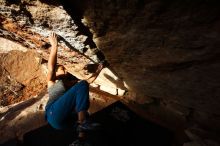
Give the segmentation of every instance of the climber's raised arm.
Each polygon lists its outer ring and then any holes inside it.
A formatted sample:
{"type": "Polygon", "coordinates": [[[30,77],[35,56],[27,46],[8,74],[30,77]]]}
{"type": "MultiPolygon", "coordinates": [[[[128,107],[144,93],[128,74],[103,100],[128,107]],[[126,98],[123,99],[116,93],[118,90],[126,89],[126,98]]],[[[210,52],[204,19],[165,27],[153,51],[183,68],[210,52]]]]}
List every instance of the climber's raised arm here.
{"type": "Polygon", "coordinates": [[[51,48],[48,62],[48,71],[47,78],[48,86],[52,86],[50,85],[54,84],[55,80],[55,70],[57,62],[57,51],[58,49],[57,44],[58,46],[57,40],[57,36],[53,31],[49,37],[49,40],[51,44],[51,48]]]}
{"type": "Polygon", "coordinates": [[[103,64],[99,64],[99,65],[95,73],[87,79],[86,79],[89,84],[94,82],[95,78],[96,79],[103,68],[104,67],[103,64]]]}

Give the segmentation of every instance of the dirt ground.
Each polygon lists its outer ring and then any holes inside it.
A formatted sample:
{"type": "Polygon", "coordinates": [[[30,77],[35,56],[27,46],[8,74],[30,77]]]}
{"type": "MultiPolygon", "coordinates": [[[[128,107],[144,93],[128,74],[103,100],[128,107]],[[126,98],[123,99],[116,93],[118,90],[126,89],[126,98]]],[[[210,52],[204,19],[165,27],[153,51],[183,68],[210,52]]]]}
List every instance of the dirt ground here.
{"type": "Polygon", "coordinates": [[[11,51],[8,53],[4,53],[0,54],[0,106],[5,106],[25,100],[30,98],[39,94],[42,89],[46,87],[46,83],[45,79],[46,77],[41,65],[41,58],[37,54],[30,50],[30,51],[25,52],[19,51],[11,51]]]}

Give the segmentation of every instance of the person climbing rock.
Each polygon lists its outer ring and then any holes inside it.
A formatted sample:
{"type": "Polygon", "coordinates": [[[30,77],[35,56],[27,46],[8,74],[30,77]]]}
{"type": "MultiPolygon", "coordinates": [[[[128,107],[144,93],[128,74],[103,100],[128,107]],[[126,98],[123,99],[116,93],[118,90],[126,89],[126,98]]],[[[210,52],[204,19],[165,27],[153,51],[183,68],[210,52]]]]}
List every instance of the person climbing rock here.
{"type": "Polygon", "coordinates": [[[87,80],[79,80],[74,76],[67,72],[64,66],[57,64],[57,56],[58,46],[57,35],[53,31],[49,37],[49,40],[51,44],[51,48],[48,63],[48,71],[47,78],[49,98],[45,110],[46,119],[51,126],[56,129],[62,129],[67,128],[70,126],[75,127],[78,133],[78,139],[70,145],[73,146],[86,145],[85,141],[86,137],[86,132],[88,131],[95,130],[100,124],[89,122],[88,119],[89,116],[88,111],[90,105],[89,98],[89,83],[93,82],[104,66],[101,63],[98,67],[96,72],[87,80]]]}

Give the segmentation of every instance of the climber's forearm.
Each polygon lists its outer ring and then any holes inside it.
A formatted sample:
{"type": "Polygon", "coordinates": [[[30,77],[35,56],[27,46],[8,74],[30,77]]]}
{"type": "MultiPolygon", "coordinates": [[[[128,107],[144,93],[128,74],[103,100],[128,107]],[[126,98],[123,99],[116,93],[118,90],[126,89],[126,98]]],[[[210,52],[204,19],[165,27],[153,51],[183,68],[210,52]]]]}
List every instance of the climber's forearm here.
{"type": "Polygon", "coordinates": [[[49,54],[48,66],[48,70],[53,71],[54,71],[56,63],[57,63],[57,46],[52,46],[51,49],[50,56],[49,54]]]}
{"type": "Polygon", "coordinates": [[[94,82],[100,73],[103,68],[103,65],[101,64],[99,64],[97,71],[91,76],[87,79],[87,81],[89,84],[94,82]]]}
{"type": "Polygon", "coordinates": [[[86,80],[89,84],[93,83],[96,78],[97,78],[98,74],[96,73],[94,74],[87,79],[86,80]]]}
{"type": "Polygon", "coordinates": [[[57,63],[57,53],[58,49],[57,44],[57,37],[55,33],[52,33],[49,38],[49,40],[51,44],[51,48],[49,57],[48,62],[48,70],[47,81],[54,81],[55,71],[55,67],[57,63]]]}
{"type": "Polygon", "coordinates": [[[57,40],[57,36],[56,34],[52,32],[50,36],[49,35],[49,40],[52,46],[50,52],[48,63],[48,70],[50,71],[54,71],[56,63],[57,63],[57,53],[58,49],[57,44],[58,46],[57,40]]]}

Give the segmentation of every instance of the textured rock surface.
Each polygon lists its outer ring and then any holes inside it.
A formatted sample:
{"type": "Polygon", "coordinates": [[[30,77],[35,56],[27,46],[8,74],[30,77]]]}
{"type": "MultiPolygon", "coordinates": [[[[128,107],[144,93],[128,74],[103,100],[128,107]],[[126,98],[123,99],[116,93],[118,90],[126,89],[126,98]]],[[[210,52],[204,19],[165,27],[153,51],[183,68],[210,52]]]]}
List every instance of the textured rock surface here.
{"type": "Polygon", "coordinates": [[[88,26],[94,34],[94,40],[96,44],[104,53],[106,58],[117,72],[126,82],[129,88],[129,91],[134,92],[132,99],[142,104],[148,103],[150,97],[157,103],[165,105],[170,112],[174,112],[184,118],[188,122],[196,122],[210,130],[211,129],[219,133],[220,128],[219,121],[220,110],[219,106],[220,100],[220,82],[219,78],[220,70],[219,50],[220,44],[220,31],[219,26],[220,8],[216,1],[167,1],[142,1],[138,0],[120,1],[98,1],[93,0],[89,1],[84,13],[84,24],[88,26]]]}
{"type": "Polygon", "coordinates": [[[0,117],[1,115],[0,124],[1,130],[0,134],[1,136],[0,143],[3,143],[8,140],[15,138],[21,139],[24,137],[22,137],[25,133],[30,131],[31,130],[38,128],[44,124],[46,124],[46,122],[44,118],[44,106],[48,99],[48,95],[45,95],[46,92],[44,90],[44,94],[40,94],[39,96],[30,99],[20,103],[14,104],[10,106],[6,107],[0,109],[0,117]]]}
{"type": "MultiPolygon", "coordinates": [[[[46,75],[43,71],[43,67],[41,65],[41,59],[37,54],[37,53],[29,50],[29,51],[24,52],[20,51],[11,51],[8,53],[1,53],[0,56],[0,65],[1,63],[0,70],[1,70],[0,79],[1,86],[0,87],[1,91],[0,96],[0,106],[4,106],[21,101],[25,100],[38,95],[41,91],[42,89],[46,88],[46,80],[45,82],[46,75]]],[[[10,41],[7,41],[8,44],[10,44],[10,41]]]]}
{"type": "MultiPolygon", "coordinates": [[[[44,59],[48,59],[48,42],[47,37],[51,30],[60,35],[58,59],[59,63],[65,65],[71,73],[75,74],[78,78],[86,78],[88,75],[83,68],[87,64],[107,60],[110,66],[103,71],[96,81],[94,86],[100,86],[100,89],[111,93],[115,95],[123,95],[126,91],[124,98],[130,101],[135,101],[145,114],[159,122],[172,124],[178,127],[178,123],[185,123],[180,126],[189,126],[196,125],[220,136],[220,109],[219,105],[220,101],[220,81],[219,77],[220,71],[220,31],[219,27],[220,23],[220,7],[217,1],[205,1],[201,0],[193,1],[151,0],[147,1],[141,0],[113,0],[115,1],[103,0],[47,1],[12,0],[8,1],[0,0],[0,7],[1,11],[0,16],[0,41],[10,40],[19,44],[26,48],[36,50],[44,59]]],[[[2,50],[7,52],[5,44],[2,50]]],[[[21,46],[13,48],[22,50],[21,46]]]]}
{"type": "MultiPolygon", "coordinates": [[[[67,69],[77,77],[81,79],[87,78],[92,74],[85,72],[84,67],[89,64],[97,63],[106,59],[103,54],[89,38],[85,35],[81,33],[74,21],[63,8],[60,4],[55,6],[52,4],[48,5],[39,1],[7,1],[1,0],[1,10],[0,21],[1,19],[0,37],[2,37],[13,41],[19,43],[25,47],[31,49],[36,50],[44,59],[48,60],[49,50],[48,35],[53,31],[59,35],[59,40],[58,63],[63,64],[67,69]]],[[[106,80],[105,85],[109,86],[106,88],[113,88],[114,91],[109,91],[113,94],[117,94],[118,87],[115,87],[116,85],[110,81],[106,80]]],[[[102,73],[117,79],[118,79],[117,75],[111,70],[107,69],[107,71],[102,73]],[[112,75],[108,75],[109,73],[112,75]]],[[[123,85],[123,81],[117,82],[123,85]]],[[[4,48],[2,52],[6,50],[3,46],[2,48],[4,48]]],[[[21,49],[18,47],[11,50],[16,49],[21,49]]],[[[0,40],[5,41],[4,38],[0,40]]],[[[127,89],[123,87],[123,90],[127,89]]]]}
{"type": "Polygon", "coordinates": [[[138,98],[142,98],[150,97],[161,98],[166,101],[172,100],[174,103],[202,110],[210,110],[218,114],[220,110],[217,105],[219,102],[219,82],[218,78],[219,70],[219,52],[220,40],[218,27],[219,23],[218,19],[220,14],[219,7],[213,2],[187,2],[175,1],[163,2],[159,1],[147,2],[135,0],[125,2],[115,1],[115,3],[107,1],[102,1],[99,3],[95,1],[91,1],[88,7],[85,11],[86,24],[94,31],[94,39],[99,48],[101,48],[109,62],[126,81],[131,90],[136,92],[138,98]],[[217,102],[211,102],[207,103],[207,99],[217,102]]]}

